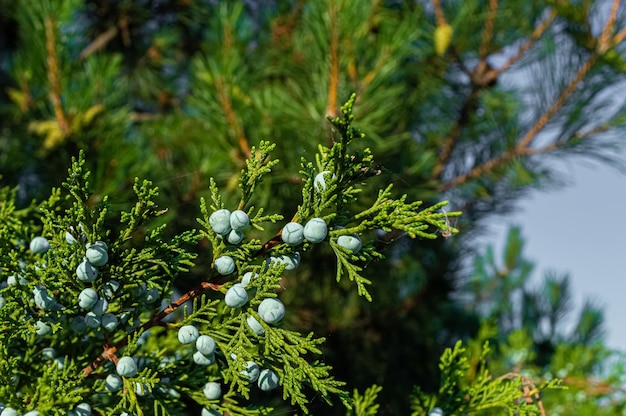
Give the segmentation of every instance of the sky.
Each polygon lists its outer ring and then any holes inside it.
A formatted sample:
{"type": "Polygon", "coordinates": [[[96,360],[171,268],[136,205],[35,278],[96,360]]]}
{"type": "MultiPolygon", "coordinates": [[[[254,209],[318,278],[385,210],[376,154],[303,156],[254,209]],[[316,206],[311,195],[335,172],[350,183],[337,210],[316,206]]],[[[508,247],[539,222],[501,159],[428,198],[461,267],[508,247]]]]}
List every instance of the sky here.
{"type": "Polygon", "coordinates": [[[578,309],[588,297],[604,307],[607,347],[626,351],[626,215],[620,211],[626,208],[626,176],[611,167],[580,162],[569,162],[565,169],[569,176],[570,185],[564,188],[547,192],[536,192],[521,204],[517,213],[499,221],[490,227],[490,234],[482,238],[482,244],[492,244],[497,249],[502,247],[509,224],[520,225],[525,242],[524,256],[536,264],[534,279],[539,279],[546,270],[555,270],[558,274],[569,273],[575,298],[575,305],[578,309]]]}

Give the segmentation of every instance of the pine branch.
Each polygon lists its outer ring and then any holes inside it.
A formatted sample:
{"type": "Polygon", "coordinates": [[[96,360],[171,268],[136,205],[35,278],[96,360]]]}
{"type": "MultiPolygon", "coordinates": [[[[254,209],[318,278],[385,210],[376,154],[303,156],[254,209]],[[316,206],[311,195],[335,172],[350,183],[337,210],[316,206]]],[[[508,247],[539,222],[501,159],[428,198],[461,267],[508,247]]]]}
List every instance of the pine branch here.
{"type": "Polygon", "coordinates": [[[437,26],[441,27],[446,25],[448,24],[445,18],[445,15],[441,6],[441,1],[439,0],[432,0],[432,3],[434,8],[437,25],[437,26]]]}
{"type": "Polygon", "coordinates": [[[215,86],[219,102],[222,108],[225,117],[228,122],[236,140],[237,140],[239,150],[243,160],[249,159],[252,153],[250,147],[247,137],[246,137],[242,126],[232,106],[230,95],[228,91],[229,86],[222,76],[218,75],[215,78],[215,86]]]}
{"type": "Polygon", "coordinates": [[[508,373],[494,379],[487,367],[487,358],[490,353],[489,343],[485,343],[480,350],[478,359],[476,363],[477,371],[475,376],[470,375],[472,366],[467,354],[466,349],[459,340],[453,348],[446,349],[441,357],[439,368],[441,372],[441,384],[437,398],[416,389],[412,404],[413,416],[417,416],[437,406],[447,414],[469,414],[489,410],[505,411],[509,414],[532,415],[546,415],[545,409],[539,395],[541,391],[560,388],[560,380],[556,379],[545,383],[537,387],[531,379],[516,373],[508,373]]]}
{"type": "Polygon", "coordinates": [[[555,9],[552,9],[549,14],[546,18],[541,24],[537,26],[527,41],[519,48],[517,52],[506,61],[504,65],[497,69],[498,75],[506,71],[524,55],[541,37],[550,26],[556,17],[557,13],[555,9]]]}
{"type": "Polygon", "coordinates": [[[611,36],[614,30],[615,23],[617,15],[617,11],[620,4],[620,0],[614,0],[611,9],[608,19],[603,29],[598,42],[598,54],[604,54],[610,48],[613,46],[611,40],[612,42],[611,36]]]}
{"type": "Polygon", "coordinates": [[[118,28],[114,25],[108,29],[104,32],[99,35],[88,45],[80,52],[79,57],[82,60],[86,60],[89,56],[102,49],[118,34],[118,28]]]}
{"type": "Polygon", "coordinates": [[[494,32],[494,23],[498,7],[498,0],[489,0],[487,13],[485,21],[482,39],[481,44],[479,48],[479,58],[480,62],[486,63],[486,60],[489,54],[491,44],[493,40],[494,32]]]}
{"type": "MultiPolygon", "coordinates": [[[[444,140],[438,157],[438,161],[432,171],[431,177],[439,179],[457,144],[464,127],[468,122],[474,110],[481,91],[486,88],[491,88],[496,85],[497,78],[522,57],[525,52],[533,46],[549,26],[556,16],[556,11],[552,11],[548,17],[535,30],[527,42],[520,47],[515,55],[509,58],[505,64],[496,70],[487,64],[488,45],[493,35],[493,23],[498,0],[494,0],[489,3],[490,10],[483,34],[483,41],[481,45],[480,60],[472,71],[467,71],[471,82],[471,90],[461,108],[458,117],[444,140]]],[[[463,65],[463,61],[459,60],[459,64],[463,65]]]]}
{"type": "MultiPolygon", "coordinates": [[[[524,156],[537,151],[530,148],[532,141],[545,126],[563,106],[591,69],[597,60],[596,54],[590,56],[567,87],[561,93],[557,99],[552,105],[539,119],[528,132],[519,140],[514,149],[503,152],[501,155],[473,168],[468,172],[440,185],[439,190],[445,191],[459,186],[469,181],[485,175],[503,164],[512,160],[517,157],[524,156]]],[[[544,150],[547,151],[550,149],[547,144],[544,150]]]]}
{"type": "Polygon", "coordinates": [[[624,28],[622,28],[613,38],[613,45],[617,46],[618,45],[626,38],[626,27],[624,28]]]}
{"type": "Polygon", "coordinates": [[[48,16],[44,20],[46,39],[47,65],[48,65],[47,71],[49,86],[49,96],[53,107],[60,132],[65,137],[70,133],[69,124],[63,109],[61,98],[62,94],[61,77],[56,48],[56,26],[52,17],[48,16]]]}
{"type": "Polygon", "coordinates": [[[339,15],[339,9],[338,2],[330,1],[329,4],[328,16],[330,28],[329,29],[330,33],[329,58],[330,65],[328,91],[328,101],[325,113],[332,117],[336,117],[337,113],[337,99],[339,79],[339,25],[338,21],[339,15]]]}

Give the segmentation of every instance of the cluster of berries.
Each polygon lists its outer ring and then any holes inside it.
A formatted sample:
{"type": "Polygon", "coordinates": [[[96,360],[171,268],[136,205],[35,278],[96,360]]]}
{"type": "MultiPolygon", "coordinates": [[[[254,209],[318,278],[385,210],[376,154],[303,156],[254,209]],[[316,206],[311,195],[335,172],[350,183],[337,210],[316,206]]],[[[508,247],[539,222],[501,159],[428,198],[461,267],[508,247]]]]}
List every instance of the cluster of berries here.
{"type": "MultiPolygon", "coordinates": [[[[76,274],[79,280],[86,282],[91,282],[95,281],[98,275],[98,267],[104,266],[108,261],[108,245],[102,241],[97,241],[92,244],[87,244],[84,259],[78,266],[76,269],[76,274]]],[[[75,241],[73,238],[69,241],[75,241]]]]}
{"type": "MultiPolygon", "coordinates": [[[[18,414],[16,410],[10,407],[4,407],[1,403],[0,405],[0,416],[18,416],[18,414]]],[[[41,413],[37,410],[33,410],[26,413],[21,416],[37,416],[41,413]]]]}

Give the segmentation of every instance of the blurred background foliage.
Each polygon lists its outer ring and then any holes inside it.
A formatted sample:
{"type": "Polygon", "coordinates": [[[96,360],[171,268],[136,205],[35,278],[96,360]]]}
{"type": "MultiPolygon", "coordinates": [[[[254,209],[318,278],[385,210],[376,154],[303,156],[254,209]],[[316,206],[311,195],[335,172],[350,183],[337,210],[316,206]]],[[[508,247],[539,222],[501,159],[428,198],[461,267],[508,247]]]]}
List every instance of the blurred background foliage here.
{"type": "MultiPolygon", "coordinates": [[[[301,157],[311,159],[319,143],[328,144],[334,137],[325,115],[334,115],[352,92],[357,92],[356,125],[367,134],[362,146],[370,146],[383,173],[374,179],[370,199],[384,183],[394,182],[396,192],[428,203],[450,199],[450,208],[465,213],[455,224],[462,232],[450,239],[411,241],[399,232],[371,235],[386,254],[386,260],[365,265],[374,283],[374,303],[366,303],[348,283],[333,281],[335,264],[330,253],[318,249],[294,272],[285,274],[283,299],[289,308],[286,326],[328,337],[324,358],[353,389],[380,383],[381,414],[406,414],[414,385],[427,392],[438,389],[438,356],[458,339],[491,340],[497,374],[520,372],[537,380],[560,376],[570,388],[542,398],[549,414],[618,415],[624,410],[622,357],[603,346],[601,308],[588,301],[580,311],[572,310],[569,278],[554,271],[533,279],[534,264],[523,256],[522,230],[511,229],[500,262],[492,249],[476,253],[476,238],[494,218],[510,213],[527,193],[561,185],[567,180],[559,174],[557,160],[583,158],[620,166],[616,153],[625,124],[624,101],[624,6],[612,1],[533,1],[251,0],[236,2],[209,0],[0,0],[0,184],[18,186],[21,203],[45,197],[64,178],[72,156],[85,149],[95,195],[92,204],[108,193],[113,207],[124,209],[135,177],[148,178],[159,186],[171,234],[196,226],[199,196],[208,196],[209,177],[215,177],[220,187],[232,191],[251,148],[266,139],[278,143],[274,156],[282,162],[257,193],[254,204],[289,217],[296,211],[302,178],[297,174],[301,157]]],[[[211,263],[207,246],[201,244],[199,265],[178,284],[181,291],[198,283],[211,263]]],[[[332,414],[320,405],[312,398],[312,413],[332,414]]],[[[259,238],[269,239],[277,230],[269,230],[259,238]]]]}

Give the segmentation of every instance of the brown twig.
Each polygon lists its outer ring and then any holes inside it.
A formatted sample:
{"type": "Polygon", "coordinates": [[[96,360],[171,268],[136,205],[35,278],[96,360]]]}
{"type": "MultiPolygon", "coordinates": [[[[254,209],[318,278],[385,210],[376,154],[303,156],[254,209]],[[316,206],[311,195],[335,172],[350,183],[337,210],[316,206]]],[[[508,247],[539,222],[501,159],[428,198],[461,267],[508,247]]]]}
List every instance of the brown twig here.
{"type": "MultiPolygon", "coordinates": [[[[432,172],[431,178],[439,178],[457,143],[462,131],[462,128],[469,118],[471,110],[474,108],[479,93],[482,89],[492,87],[496,83],[499,73],[488,64],[487,59],[489,52],[489,45],[493,39],[494,22],[498,5],[498,0],[490,0],[488,15],[486,21],[479,53],[479,61],[472,71],[467,70],[472,86],[470,93],[460,110],[458,117],[447,136],[444,140],[444,144],[439,154],[437,163],[432,172]]],[[[442,13],[438,0],[433,2],[438,17],[442,13]]],[[[440,25],[440,18],[437,17],[437,24],[440,25]]],[[[459,63],[463,63],[459,57],[459,63]]]]}
{"type": "Polygon", "coordinates": [[[554,116],[557,112],[565,103],[578,86],[581,81],[585,77],[597,60],[596,54],[590,56],[583,66],[579,70],[574,78],[553,104],[540,118],[530,130],[517,144],[514,149],[504,152],[503,154],[475,167],[468,172],[459,176],[448,182],[441,185],[439,189],[444,191],[460,185],[470,180],[481,176],[506,162],[520,156],[528,155],[531,143],[536,136],[554,116]]]}
{"type": "Polygon", "coordinates": [[[115,26],[113,26],[107,30],[99,35],[88,45],[80,52],[79,57],[82,61],[87,58],[94,53],[103,48],[116,36],[118,32],[118,28],[115,26]]]}
{"type": "MultiPolygon", "coordinates": [[[[184,304],[197,298],[210,289],[218,292],[224,284],[217,281],[223,276],[216,276],[209,280],[201,283],[181,296],[161,311],[157,313],[147,322],[133,332],[144,331],[156,326],[165,326],[163,319],[180,308],[184,304]]],[[[87,366],[82,371],[84,377],[88,376],[95,370],[104,363],[109,360],[116,361],[117,359],[116,353],[120,349],[128,344],[128,336],[112,346],[105,345],[102,353],[87,366]]],[[[254,255],[259,256],[281,242],[282,228],[277,234],[264,244],[262,248],[254,255]]]]}
{"type": "Polygon", "coordinates": [[[445,140],[439,155],[437,163],[433,169],[431,178],[438,179],[453,151],[461,134],[463,127],[469,118],[471,112],[474,108],[480,91],[486,88],[491,88],[497,83],[498,73],[489,65],[486,59],[480,61],[469,75],[472,88],[466,100],[461,108],[457,119],[445,140]]]}
{"type": "Polygon", "coordinates": [[[458,118],[454,123],[445,139],[441,150],[440,150],[437,163],[433,169],[431,176],[433,178],[439,178],[443,170],[445,165],[449,159],[461,134],[463,126],[469,118],[471,110],[474,106],[479,90],[473,86],[472,90],[460,110],[458,118]]]}
{"type": "Polygon", "coordinates": [[[244,158],[242,159],[247,159],[251,157],[251,149],[248,141],[233,109],[229,94],[228,94],[225,82],[223,81],[222,77],[218,76],[215,81],[216,91],[217,89],[218,99],[226,117],[227,121],[234,133],[239,145],[239,149],[244,158]]]}
{"type": "Polygon", "coordinates": [[[614,0],[609,17],[605,26],[604,27],[598,43],[598,50],[600,54],[604,53],[612,46],[611,39],[611,33],[614,28],[618,7],[621,0],[614,0]]]}
{"type": "Polygon", "coordinates": [[[498,7],[498,0],[489,0],[489,8],[486,19],[481,43],[479,50],[479,59],[482,61],[486,60],[489,53],[489,47],[493,39],[494,21],[496,16],[496,12],[498,7]]]}
{"type": "MultiPolygon", "coordinates": [[[[163,318],[174,312],[186,302],[197,298],[209,289],[218,291],[222,285],[208,281],[204,281],[194,288],[184,294],[157,314],[149,321],[144,324],[133,332],[144,331],[156,326],[164,326],[163,318]]],[[[115,362],[117,358],[116,354],[118,350],[128,344],[128,337],[125,337],[113,346],[104,345],[104,351],[91,363],[82,370],[83,375],[87,377],[95,370],[105,362],[111,360],[115,362]]]]}
{"type": "Polygon", "coordinates": [[[125,47],[130,47],[131,43],[131,39],[129,25],[128,17],[126,15],[122,15],[124,16],[121,16],[118,22],[121,32],[122,40],[125,47]]]}
{"type": "Polygon", "coordinates": [[[609,383],[603,380],[592,379],[584,378],[576,376],[568,376],[563,379],[563,383],[568,386],[572,386],[578,388],[583,389],[587,394],[595,396],[603,395],[607,395],[618,391],[623,393],[623,389],[617,389],[609,383]]]}
{"type": "Polygon", "coordinates": [[[520,374],[516,372],[512,372],[503,375],[498,378],[507,380],[520,378],[522,382],[523,396],[527,403],[530,404],[535,403],[541,412],[541,416],[546,416],[546,412],[541,399],[537,388],[531,378],[520,374]]]}
{"type": "Polygon", "coordinates": [[[60,72],[56,53],[55,34],[55,25],[51,17],[46,17],[45,22],[46,45],[48,72],[47,72],[50,90],[49,94],[50,100],[53,106],[56,119],[61,132],[65,137],[69,132],[69,125],[62,106],[61,96],[62,88],[61,89],[60,72]]]}
{"type": "Polygon", "coordinates": [[[538,133],[552,118],[556,113],[565,103],[570,96],[575,90],[583,79],[591,69],[597,59],[597,55],[593,54],[589,58],[579,70],[574,78],[549,109],[541,117],[533,127],[520,141],[516,146],[516,150],[522,150],[528,147],[538,133]]]}
{"type": "Polygon", "coordinates": [[[500,67],[497,71],[499,73],[505,72],[507,70],[516,62],[520,59],[527,50],[530,49],[543,34],[553,21],[557,14],[555,10],[552,10],[549,15],[533,32],[530,37],[519,49],[516,54],[509,58],[505,64],[500,67]]]}
{"type": "Polygon", "coordinates": [[[436,21],[436,25],[440,27],[447,25],[447,20],[446,22],[445,16],[442,9],[440,0],[432,0],[432,2],[434,9],[436,21]]]}
{"type": "MultiPolygon", "coordinates": [[[[362,94],[362,93],[367,87],[381,71],[382,67],[388,62],[388,59],[391,55],[391,49],[388,45],[384,45],[378,56],[379,56],[374,66],[360,81],[358,84],[357,100],[362,94]]],[[[372,3],[366,26],[367,27],[366,34],[374,31],[378,21],[375,19],[376,11],[380,6],[381,0],[373,0],[372,3]]],[[[350,53],[350,61],[348,71],[352,82],[357,82],[357,77],[354,54],[350,53]]]]}
{"type": "MultiPolygon", "coordinates": [[[[360,82],[360,91],[363,91],[375,78],[381,71],[384,65],[388,63],[388,59],[391,55],[389,46],[384,46],[380,52],[380,56],[377,60],[373,68],[364,76],[360,82]]],[[[362,94],[357,94],[358,97],[362,94]]]]}
{"type": "Polygon", "coordinates": [[[339,79],[339,39],[338,16],[337,3],[331,0],[330,5],[329,13],[330,27],[330,68],[328,92],[328,101],[326,111],[326,113],[332,117],[337,117],[337,99],[339,79]]]}
{"type": "Polygon", "coordinates": [[[626,27],[625,27],[616,34],[613,38],[613,45],[617,45],[623,41],[626,36],[626,27]]]}
{"type": "Polygon", "coordinates": [[[526,149],[523,154],[526,156],[536,155],[550,152],[558,149],[562,147],[568,143],[572,138],[578,139],[582,139],[591,136],[591,135],[603,132],[607,130],[612,126],[608,122],[589,130],[584,132],[580,131],[576,132],[573,137],[565,141],[552,143],[543,147],[535,149],[531,148],[526,149]]]}
{"type": "Polygon", "coordinates": [[[163,116],[161,114],[144,112],[134,112],[130,113],[130,120],[134,122],[143,122],[155,120],[159,119],[163,116]]]}

